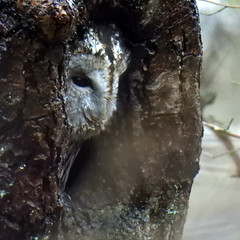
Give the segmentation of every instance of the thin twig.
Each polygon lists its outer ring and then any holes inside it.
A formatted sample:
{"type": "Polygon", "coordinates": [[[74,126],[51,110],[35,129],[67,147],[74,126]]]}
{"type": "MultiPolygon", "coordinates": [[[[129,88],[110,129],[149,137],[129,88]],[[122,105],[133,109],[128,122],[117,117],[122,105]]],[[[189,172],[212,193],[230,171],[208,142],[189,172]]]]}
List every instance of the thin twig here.
{"type": "Polygon", "coordinates": [[[211,16],[222,11],[228,7],[223,6],[225,7],[223,7],[212,13],[205,13],[201,12],[201,14],[208,16],[211,16]]]}
{"type": "Polygon", "coordinates": [[[225,8],[240,8],[240,6],[236,5],[232,5],[220,3],[214,1],[208,0],[199,0],[202,1],[207,2],[213,4],[224,7],[225,8]]]}
{"type": "MultiPolygon", "coordinates": [[[[236,177],[240,177],[240,158],[238,154],[238,152],[240,149],[240,148],[234,149],[234,145],[231,138],[229,137],[234,137],[240,139],[240,135],[231,132],[227,129],[221,128],[213,124],[205,122],[203,122],[203,124],[213,130],[217,137],[221,140],[228,151],[227,153],[223,153],[215,156],[213,157],[216,158],[222,156],[226,154],[229,154],[232,158],[233,159],[237,169],[236,177]]],[[[228,127],[229,127],[233,120],[231,118],[231,120],[228,127]]]]}
{"type": "Polygon", "coordinates": [[[215,159],[221,157],[225,155],[232,155],[236,153],[240,150],[240,148],[239,148],[229,151],[221,153],[212,157],[215,159]]]}
{"type": "Polygon", "coordinates": [[[222,128],[213,124],[203,121],[203,125],[208,127],[218,134],[222,134],[233,137],[240,139],[240,135],[235,133],[231,132],[228,130],[224,128],[222,128]]]}
{"type": "Polygon", "coordinates": [[[227,127],[226,130],[229,130],[234,120],[235,119],[231,118],[227,127]]]}

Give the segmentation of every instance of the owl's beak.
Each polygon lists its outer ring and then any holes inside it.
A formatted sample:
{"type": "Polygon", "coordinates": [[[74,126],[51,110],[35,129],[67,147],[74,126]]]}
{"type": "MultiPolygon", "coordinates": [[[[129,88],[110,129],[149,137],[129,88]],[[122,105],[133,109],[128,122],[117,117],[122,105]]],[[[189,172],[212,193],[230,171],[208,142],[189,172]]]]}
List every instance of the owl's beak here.
{"type": "Polygon", "coordinates": [[[84,114],[87,119],[92,122],[96,122],[103,121],[107,120],[107,104],[102,104],[100,108],[101,109],[96,109],[95,111],[92,109],[88,109],[88,111],[83,111],[84,114]]]}

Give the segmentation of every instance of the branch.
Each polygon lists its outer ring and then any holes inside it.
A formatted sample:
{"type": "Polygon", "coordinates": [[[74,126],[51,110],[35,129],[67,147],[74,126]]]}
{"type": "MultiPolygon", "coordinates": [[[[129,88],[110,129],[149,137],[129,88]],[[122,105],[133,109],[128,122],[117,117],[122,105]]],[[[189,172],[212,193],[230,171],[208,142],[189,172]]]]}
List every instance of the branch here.
{"type": "Polygon", "coordinates": [[[201,12],[201,14],[208,16],[210,16],[220,12],[227,8],[228,7],[223,7],[221,8],[216,11],[212,13],[205,13],[201,12]]]}
{"type": "Polygon", "coordinates": [[[214,156],[213,158],[215,159],[226,155],[232,155],[237,153],[240,149],[240,148],[239,148],[225,152],[219,154],[214,156]]]}
{"type": "Polygon", "coordinates": [[[221,6],[221,8],[216,11],[212,13],[200,13],[208,16],[209,16],[213,15],[222,11],[225,9],[229,8],[233,8],[240,9],[240,6],[235,5],[231,5],[219,3],[214,1],[208,0],[198,0],[201,1],[213,4],[219,6],[221,6]]]}
{"type": "Polygon", "coordinates": [[[235,176],[240,177],[240,158],[237,152],[240,150],[240,148],[235,149],[234,146],[234,145],[230,137],[240,138],[240,135],[233,133],[228,130],[233,120],[231,120],[229,124],[228,128],[224,129],[217,126],[216,125],[205,122],[203,122],[203,124],[213,130],[217,137],[221,140],[228,151],[227,153],[223,153],[214,157],[215,158],[222,156],[226,154],[230,154],[235,164],[237,169],[236,174],[235,176]]]}
{"type": "Polygon", "coordinates": [[[224,8],[236,8],[240,9],[240,6],[236,5],[232,5],[220,3],[214,1],[208,0],[200,0],[198,1],[202,1],[210,3],[215,5],[222,6],[224,8]]]}
{"type": "Polygon", "coordinates": [[[203,125],[208,127],[214,131],[214,132],[218,134],[222,134],[233,137],[240,139],[240,135],[229,131],[228,129],[222,128],[210,123],[203,121],[203,125]]]}

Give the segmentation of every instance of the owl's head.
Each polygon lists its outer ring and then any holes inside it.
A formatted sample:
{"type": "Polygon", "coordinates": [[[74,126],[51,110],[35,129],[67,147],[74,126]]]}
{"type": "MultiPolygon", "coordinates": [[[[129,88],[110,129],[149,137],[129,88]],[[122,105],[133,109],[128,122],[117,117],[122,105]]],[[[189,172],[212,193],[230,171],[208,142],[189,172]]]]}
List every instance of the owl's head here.
{"type": "Polygon", "coordinates": [[[83,36],[76,39],[70,52],[70,56],[69,63],[67,67],[67,86],[66,109],[68,120],[72,127],[74,132],[87,138],[98,133],[107,123],[116,109],[119,79],[120,75],[124,72],[127,66],[129,54],[123,46],[121,38],[119,33],[114,25],[106,27],[100,26],[88,29],[83,36]]]}

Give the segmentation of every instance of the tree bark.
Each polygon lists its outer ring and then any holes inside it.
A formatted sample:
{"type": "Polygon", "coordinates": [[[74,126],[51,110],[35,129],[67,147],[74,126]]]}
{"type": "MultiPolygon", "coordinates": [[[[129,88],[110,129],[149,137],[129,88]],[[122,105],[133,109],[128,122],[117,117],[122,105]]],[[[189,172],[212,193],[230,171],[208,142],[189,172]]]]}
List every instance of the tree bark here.
{"type": "Polygon", "coordinates": [[[189,196],[193,179],[198,171],[202,130],[199,99],[199,80],[202,55],[198,14],[195,1],[152,0],[127,1],[123,0],[75,1],[75,5],[68,1],[43,1],[39,4],[34,1],[10,1],[0,0],[0,38],[0,100],[1,104],[0,133],[0,194],[0,239],[25,239],[31,236],[43,236],[33,234],[43,230],[45,239],[143,239],[180,240],[187,212],[189,196]],[[67,49],[71,43],[70,39],[75,33],[88,26],[107,23],[115,24],[121,31],[130,53],[130,62],[127,70],[120,79],[118,102],[118,108],[109,126],[98,136],[86,141],[77,136],[72,136],[65,109],[65,78],[67,49]],[[67,194],[61,194],[65,185],[67,173],[82,144],[81,150],[73,166],[67,185],[67,194]]]}
{"type": "Polygon", "coordinates": [[[25,239],[37,231],[42,230],[51,222],[50,216],[59,205],[59,196],[61,192],[63,175],[76,152],[72,139],[71,132],[64,109],[64,73],[66,45],[63,41],[72,36],[76,28],[78,13],[77,8],[69,5],[68,1],[1,1],[0,3],[0,27],[1,41],[0,54],[1,58],[0,69],[0,100],[1,104],[0,133],[1,158],[0,165],[0,187],[1,191],[0,204],[0,239],[25,239]]]}

